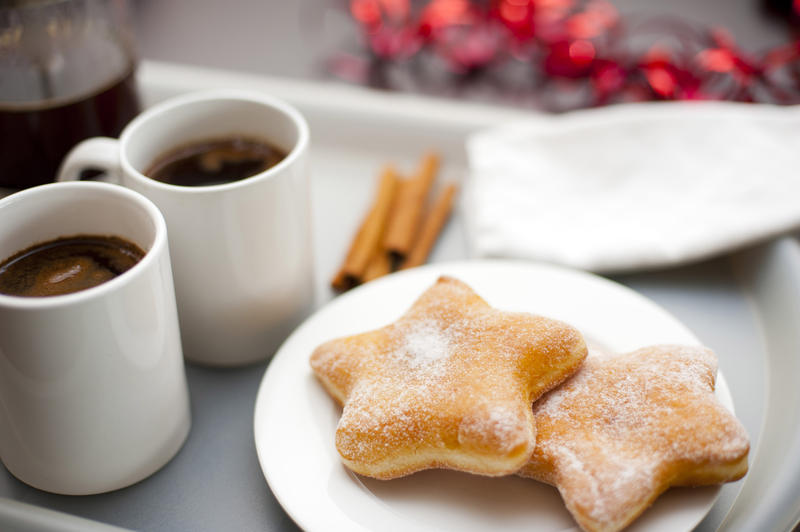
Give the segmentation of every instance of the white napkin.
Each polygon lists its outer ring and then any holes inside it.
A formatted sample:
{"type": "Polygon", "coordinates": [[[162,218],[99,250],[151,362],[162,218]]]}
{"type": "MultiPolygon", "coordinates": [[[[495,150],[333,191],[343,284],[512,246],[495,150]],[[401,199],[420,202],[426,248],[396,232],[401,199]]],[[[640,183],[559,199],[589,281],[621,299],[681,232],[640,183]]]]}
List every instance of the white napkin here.
{"type": "Polygon", "coordinates": [[[561,115],[546,115],[515,124],[474,134],[467,143],[470,174],[466,189],[464,214],[473,255],[537,259],[605,273],[669,266],[707,257],[800,227],[800,108],[728,103],[694,102],[625,105],[561,115]]]}

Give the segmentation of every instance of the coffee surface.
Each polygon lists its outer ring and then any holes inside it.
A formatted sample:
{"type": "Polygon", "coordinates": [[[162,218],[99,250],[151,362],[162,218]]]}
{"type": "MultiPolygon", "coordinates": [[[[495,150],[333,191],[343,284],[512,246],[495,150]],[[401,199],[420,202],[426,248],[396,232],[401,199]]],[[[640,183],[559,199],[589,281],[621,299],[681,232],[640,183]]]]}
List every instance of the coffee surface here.
{"type": "Polygon", "coordinates": [[[264,171],[277,164],[287,156],[285,152],[261,140],[240,136],[234,136],[226,138],[206,140],[185,145],[170,151],[156,159],[145,173],[148,177],[169,184],[184,186],[205,186],[226,183],[250,177],[264,171]]]}
{"type": "Polygon", "coordinates": [[[61,295],[76,292],[102,284],[128,270],[144,256],[145,252],[135,244],[121,238],[113,236],[77,235],[57,239],[37,244],[14,254],[0,263],[0,293],[17,296],[30,297],[39,297],[61,295]]]}

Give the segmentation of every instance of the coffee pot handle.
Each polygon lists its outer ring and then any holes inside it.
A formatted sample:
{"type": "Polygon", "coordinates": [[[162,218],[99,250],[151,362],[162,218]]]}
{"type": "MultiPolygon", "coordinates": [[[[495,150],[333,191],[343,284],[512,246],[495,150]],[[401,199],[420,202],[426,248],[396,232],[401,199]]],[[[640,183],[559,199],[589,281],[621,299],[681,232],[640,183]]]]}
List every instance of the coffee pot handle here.
{"type": "Polygon", "coordinates": [[[106,137],[95,137],[84,140],[71,149],[62,162],[57,175],[57,181],[68,181],[79,180],[82,172],[89,169],[102,171],[103,175],[98,180],[113,182],[119,184],[121,175],[119,149],[119,140],[106,137]]]}

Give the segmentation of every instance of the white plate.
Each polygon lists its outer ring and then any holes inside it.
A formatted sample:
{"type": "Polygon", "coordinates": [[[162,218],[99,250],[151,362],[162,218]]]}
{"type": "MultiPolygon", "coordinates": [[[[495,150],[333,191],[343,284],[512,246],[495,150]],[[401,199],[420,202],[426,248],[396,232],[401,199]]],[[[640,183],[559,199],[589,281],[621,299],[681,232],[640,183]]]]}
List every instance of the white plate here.
{"type": "MultiPolygon", "coordinates": [[[[655,343],[700,344],[696,337],[677,320],[655,304],[627,288],[597,276],[551,266],[505,261],[469,261],[435,264],[394,274],[353,290],[337,298],[315,313],[286,340],[267,370],[257,396],[254,419],[255,444],[263,473],[277,499],[298,525],[308,531],[361,530],[379,531],[454,530],[554,531],[577,528],[555,488],[519,477],[489,478],[436,469],[389,481],[379,481],[354,475],[341,464],[334,446],[334,433],[341,410],[313,377],[308,360],[313,349],[325,340],[379,327],[397,319],[440,274],[447,274],[465,281],[493,307],[505,310],[525,311],[567,321],[581,330],[588,342],[622,353],[655,343]]],[[[690,530],[708,513],[720,488],[671,489],[636,521],[630,530],[690,530]]],[[[722,401],[732,410],[732,400],[721,374],[716,388],[722,401]]]]}

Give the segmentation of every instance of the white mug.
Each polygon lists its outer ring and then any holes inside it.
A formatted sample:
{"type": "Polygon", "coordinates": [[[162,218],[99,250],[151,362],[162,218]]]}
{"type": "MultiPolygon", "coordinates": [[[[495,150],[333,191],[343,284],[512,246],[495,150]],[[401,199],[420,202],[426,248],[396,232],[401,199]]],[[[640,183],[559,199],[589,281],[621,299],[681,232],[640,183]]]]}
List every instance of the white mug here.
{"type": "Polygon", "coordinates": [[[211,365],[228,366],[245,364],[268,359],[287,335],[312,309],[314,294],[308,159],[309,134],[307,124],[299,112],[284,102],[258,92],[234,90],[212,90],[183,95],[154,106],[132,121],[118,139],[92,138],[78,145],[67,157],[59,173],[59,180],[76,178],[80,170],[88,167],[103,168],[114,180],[145,195],[157,205],[167,219],[184,353],[187,360],[211,365]],[[280,163],[252,177],[212,186],[178,186],[157,181],[144,175],[150,165],[161,155],[188,143],[233,135],[260,138],[289,153],[280,163]]]}
{"type": "Polygon", "coordinates": [[[46,297],[24,297],[0,294],[0,458],[13,475],[36,488],[57,493],[75,495],[100,493],[133,484],[158,470],[176,454],[187,437],[190,426],[189,400],[181,348],[165,223],[158,209],[142,195],[111,184],[82,182],[49,184],[24,190],[0,200],[0,261],[36,244],[72,235],[114,235],[132,242],[146,252],[143,258],[126,272],[104,283],[78,292],[46,297]]]}

